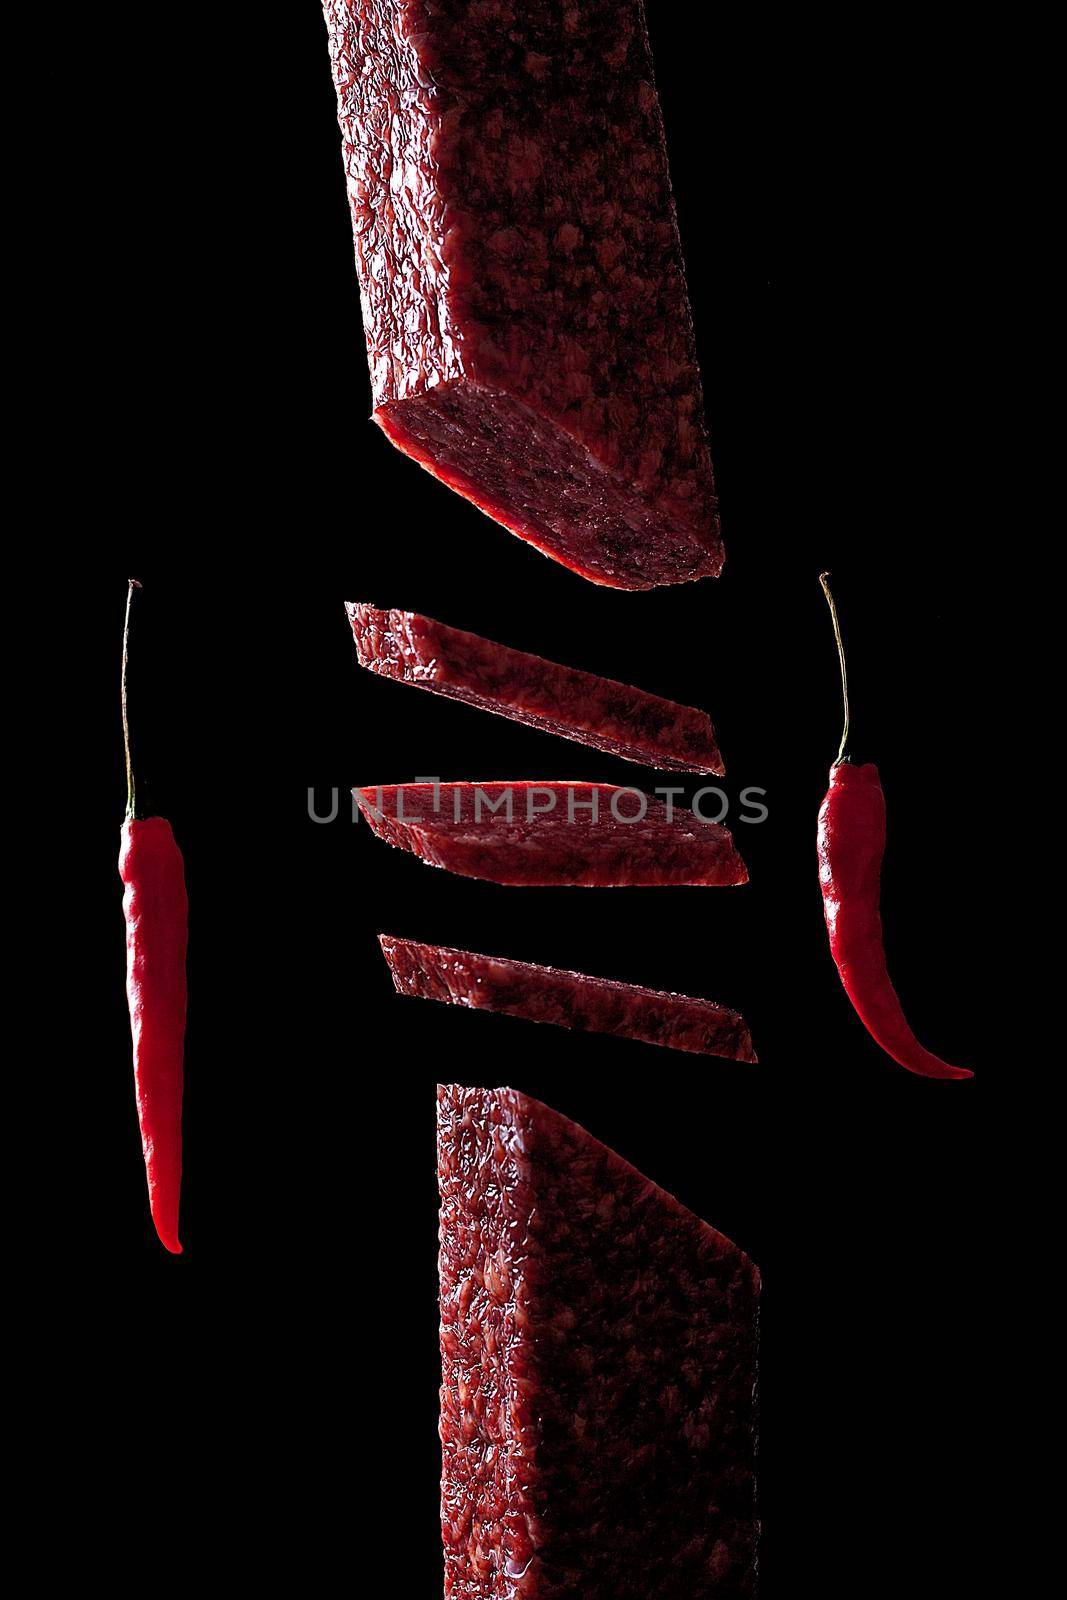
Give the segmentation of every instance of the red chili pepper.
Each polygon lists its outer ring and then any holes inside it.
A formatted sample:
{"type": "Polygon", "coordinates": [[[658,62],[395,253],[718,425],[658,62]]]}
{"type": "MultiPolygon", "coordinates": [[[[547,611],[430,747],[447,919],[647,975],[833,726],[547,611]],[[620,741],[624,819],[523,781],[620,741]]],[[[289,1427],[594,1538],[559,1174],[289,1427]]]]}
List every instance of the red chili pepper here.
{"type": "Polygon", "coordinates": [[[829,788],[818,815],[819,874],[831,950],[847,994],[869,1033],[896,1062],[918,1075],[944,1079],[969,1079],[973,1072],[950,1065],[923,1048],[908,1024],[886,967],[880,911],[880,877],[886,837],[885,799],[876,765],[851,765],[845,754],[849,728],[849,703],[844,649],[836,608],[824,573],[819,578],[831,610],[840,663],[844,706],[844,728],[837,757],[831,769],[829,788]]]}
{"type": "Polygon", "coordinates": [[[130,609],[136,580],[129,581],[122,658],[122,713],[128,788],[126,817],[121,832],[119,871],[125,890],[123,900],[127,948],[127,994],[131,1021],[135,1089],[152,1218],[161,1242],[172,1253],[181,1253],[178,1231],[182,1152],[181,1131],[184,1038],[187,996],[186,964],[188,909],[182,857],[168,820],[138,814],[130,749],[126,690],[130,609]]]}

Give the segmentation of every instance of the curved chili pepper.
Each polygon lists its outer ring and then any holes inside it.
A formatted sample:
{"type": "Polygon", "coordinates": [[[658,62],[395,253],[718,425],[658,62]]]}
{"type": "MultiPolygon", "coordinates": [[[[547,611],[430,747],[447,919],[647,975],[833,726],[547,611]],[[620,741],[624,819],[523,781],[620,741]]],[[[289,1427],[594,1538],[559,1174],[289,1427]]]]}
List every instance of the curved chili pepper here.
{"type": "Polygon", "coordinates": [[[844,704],[844,728],[837,757],[831,769],[829,786],[818,817],[818,859],[825,918],[833,956],[849,999],[871,1036],[896,1062],[918,1075],[943,1079],[972,1078],[972,1071],[948,1064],[923,1048],[908,1024],[886,966],[880,910],[880,878],[886,838],[886,807],[878,770],[874,764],[852,765],[845,754],[849,728],[849,704],[844,650],[836,608],[824,573],[819,578],[831,610],[840,663],[844,704]]]}
{"type": "Polygon", "coordinates": [[[130,608],[136,580],[131,580],[127,600],[122,667],[122,712],[128,788],[127,816],[122,826],[119,871],[125,888],[123,897],[127,950],[127,995],[131,1022],[135,1090],[152,1219],[161,1242],[171,1253],[182,1253],[178,1230],[182,1154],[181,1131],[184,1038],[187,996],[186,965],[188,910],[183,861],[169,822],[162,817],[138,815],[130,750],[126,689],[130,608]]]}

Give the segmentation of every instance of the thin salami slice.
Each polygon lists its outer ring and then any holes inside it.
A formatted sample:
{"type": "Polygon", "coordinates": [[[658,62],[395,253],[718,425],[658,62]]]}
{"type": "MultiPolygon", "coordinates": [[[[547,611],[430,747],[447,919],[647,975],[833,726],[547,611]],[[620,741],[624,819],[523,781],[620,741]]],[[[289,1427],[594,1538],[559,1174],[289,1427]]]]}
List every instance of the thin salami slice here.
{"type": "Polygon", "coordinates": [[[702,821],[681,806],[669,807],[636,789],[580,782],[413,783],[355,789],[355,801],[375,834],[392,845],[410,851],[426,863],[462,875],[506,885],[604,887],[683,885],[735,885],[747,882],[747,870],[726,827],[702,821]]]}
{"type": "Polygon", "coordinates": [[[740,1014],[710,1001],[530,963],[381,935],[380,943],[399,994],[502,1013],[582,1031],[612,1034],[670,1048],[751,1063],[757,1062],[748,1028],[740,1014]]]}
{"type": "Polygon", "coordinates": [[[411,612],[381,609],[361,602],[346,605],[361,665],[384,677],[411,684],[620,757],[658,768],[721,775],[725,770],[708,714],[598,675],[558,664],[411,612]]]}
{"type": "Polygon", "coordinates": [[[718,574],[723,558],[695,343],[642,0],[324,0],[353,224],[375,419],[395,446],[524,540],[594,583],[643,590],[718,574]]]}
{"type": "Polygon", "coordinates": [[[438,1138],[442,1484],[445,1593],[449,1600],[750,1600],[756,1593],[756,1392],[760,1278],[745,1252],[572,1121],[516,1090],[447,1086],[438,1089],[438,1138]]]}

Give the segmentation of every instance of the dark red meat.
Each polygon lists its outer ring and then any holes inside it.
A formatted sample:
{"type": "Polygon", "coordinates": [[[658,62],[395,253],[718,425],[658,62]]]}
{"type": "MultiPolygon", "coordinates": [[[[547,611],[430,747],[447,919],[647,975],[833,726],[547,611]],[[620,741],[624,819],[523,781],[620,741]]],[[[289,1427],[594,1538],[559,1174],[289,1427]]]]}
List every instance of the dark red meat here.
{"type": "Polygon", "coordinates": [[[414,783],[355,789],[356,802],[377,837],[417,855],[423,862],[463,875],[509,885],[612,887],[662,885],[736,885],[747,881],[747,870],[726,827],[701,821],[684,807],[669,807],[637,790],[604,784],[517,781],[513,782],[414,783]]]}
{"type": "Polygon", "coordinates": [[[440,1240],[442,1507],[446,1596],[451,1600],[750,1600],[757,1592],[754,1494],[759,1273],[742,1251],[573,1122],[513,1089],[473,1089],[451,1085],[438,1089],[440,1240]]]}
{"type": "Polygon", "coordinates": [[[719,573],[722,553],[693,332],[642,0],[325,0],[377,422],[397,446],[520,537],[595,583],[642,590],[719,573]]]}
{"type": "Polygon", "coordinates": [[[417,686],[627,759],[663,769],[719,774],[725,771],[708,714],[607,678],[554,663],[410,612],[379,609],[365,603],[349,603],[346,608],[355,638],[360,664],[381,675],[417,686]]]}
{"type": "Polygon", "coordinates": [[[478,1009],[484,1009],[578,1030],[612,1034],[679,1050],[754,1063],[756,1059],[747,1025],[739,1014],[707,1000],[655,990],[560,969],[380,935],[380,942],[399,994],[478,1009]]]}

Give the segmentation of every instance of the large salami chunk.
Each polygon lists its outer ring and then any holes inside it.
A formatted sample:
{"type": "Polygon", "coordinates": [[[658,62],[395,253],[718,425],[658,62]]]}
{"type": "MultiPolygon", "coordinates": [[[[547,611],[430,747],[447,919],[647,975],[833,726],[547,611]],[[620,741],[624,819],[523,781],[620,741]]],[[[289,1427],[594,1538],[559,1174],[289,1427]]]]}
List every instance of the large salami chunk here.
{"type": "Polygon", "coordinates": [[[669,1048],[752,1063],[756,1060],[748,1027],[740,1014],[705,999],[671,993],[540,965],[382,935],[379,940],[398,993],[476,1009],[488,1010],[583,1031],[611,1034],[669,1048]]]}
{"type": "Polygon", "coordinates": [[[410,852],[429,865],[504,885],[605,887],[685,885],[736,885],[748,881],[747,870],[726,827],[699,819],[684,807],[667,805],[635,789],[604,784],[518,781],[514,782],[413,783],[362,788],[352,791],[359,809],[378,838],[410,852]]]}
{"type": "Polygon", "coordinates": [[[350,603],[346,606],[361,665],[379,675],[426,689],[623,758],[667,770],[720,774],[725,771],[708,714],[599,675],[557,664],[411,612],[380,609],[365,603],[350,603]]]}
{"type": "Polygon", "coordinates": [[[722,553],[694,338],[642,0],[325,0],[376,420],[394,444],[517,535],[595,583],[644,590],[719,573],[722,553]]]}
{"type": "Polygon", "coordinates": [[[442,1493],[445,1593],[449,1600],[750,1600],[757,1592],[754,1494],[759,1273],[741,1250],[576,1124],[513,1088],[479,1089],[449,1085],[438,1089],[442,1493]]]}

